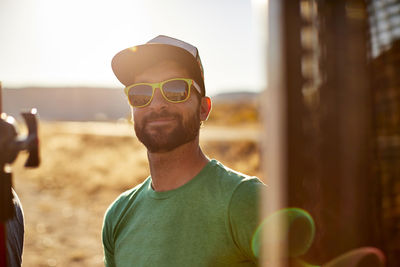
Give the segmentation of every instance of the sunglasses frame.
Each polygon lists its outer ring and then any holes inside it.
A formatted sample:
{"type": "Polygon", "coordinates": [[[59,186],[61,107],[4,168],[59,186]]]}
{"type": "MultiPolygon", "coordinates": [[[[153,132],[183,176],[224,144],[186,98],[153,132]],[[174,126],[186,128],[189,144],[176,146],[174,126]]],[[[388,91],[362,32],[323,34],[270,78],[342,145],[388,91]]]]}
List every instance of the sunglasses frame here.
{"type": "Polygon", "coordinates": [[[193,79],[187,78],[172,78],[174,79],[170,79],[156,83],[136,83],[125,87],[124,91],[128,99],[129,104],[133,107],[139,108],[140,107],[144,107],[150,104],[154,96],[155,90],[157,88],[159,88],[165,100],[166,100],[171,103],[180,103],[184,102],[188,100],[190,96],[192,84],[199,93],[201,96],[201,90],[199,85],[193,79]],[[164,93],[163,86],[166,83],[171,81],[175,81],[176,80],[181,80],[186,82],[188,86],[188,94],[186,98],[182,100],[174,101],[171,100],[166,97],[164,93]],[[149,101],[145,104],[144,105],[136,106],[132,105],[129,99],[129,90],[135,86],[139,86],[137,85],[147,85],[152,87],[152,94],[149,101]]]}

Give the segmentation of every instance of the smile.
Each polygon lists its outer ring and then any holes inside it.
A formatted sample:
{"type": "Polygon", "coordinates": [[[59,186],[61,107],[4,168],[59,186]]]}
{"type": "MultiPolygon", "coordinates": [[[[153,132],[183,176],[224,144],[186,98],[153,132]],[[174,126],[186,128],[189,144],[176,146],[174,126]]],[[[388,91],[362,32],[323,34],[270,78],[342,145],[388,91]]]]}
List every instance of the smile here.
{"type": "Polygon", "coordinates": [[[175,121],[175,118],[158,118],[156,119],[150,120],[146,122],[147,125],[154,126],[161,126],[169,124],[175,121]]]}

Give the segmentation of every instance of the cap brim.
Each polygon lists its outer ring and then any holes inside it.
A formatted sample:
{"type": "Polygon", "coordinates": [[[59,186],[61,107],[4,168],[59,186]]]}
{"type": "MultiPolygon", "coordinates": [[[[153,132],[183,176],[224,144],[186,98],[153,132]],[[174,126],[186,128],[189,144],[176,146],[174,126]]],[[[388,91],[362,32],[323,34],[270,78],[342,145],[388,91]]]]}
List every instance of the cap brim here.
{"type": "Polygon", "coordinates": [[[200,69],[197,62],[191,53],[181,48],[175,46],[155,43],[150,43],[125,49],[116,54],[112,60],[112,68],[114,73],[118,79],[123,85],[128,86],[134,83],[135,77],[149,67],[158,62],[166,60],[173,60],[183,65],[193,77],[189,77],[196,81],[204,89],[204,82],[201,75],[200,69]]]}

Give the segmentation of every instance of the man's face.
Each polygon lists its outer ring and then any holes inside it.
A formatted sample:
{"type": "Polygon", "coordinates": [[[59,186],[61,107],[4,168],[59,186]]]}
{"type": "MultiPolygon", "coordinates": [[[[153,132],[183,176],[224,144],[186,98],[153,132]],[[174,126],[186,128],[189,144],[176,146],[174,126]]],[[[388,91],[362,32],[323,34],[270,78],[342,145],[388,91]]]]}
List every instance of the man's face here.
{"type": "MultiPolygon", "coordinates": [[[[180,103],[171,103],[164,99],[159,88],[156,88],[153,98],[150,104],[144,107],[132,109],[135,131],[138,138],[146,147],[151,152],[168,152],[184,144],[194,140],[199,135],[200,121],[200,104],[194,88],[191,89],[190,97],[187,101],[180,103]]],[[[186,70],[173,61],[165,61],[147,69],[135,78],[135,83],[146,82],[151,83],[158,82],[173,78],[191,78],[186,70]]]]}

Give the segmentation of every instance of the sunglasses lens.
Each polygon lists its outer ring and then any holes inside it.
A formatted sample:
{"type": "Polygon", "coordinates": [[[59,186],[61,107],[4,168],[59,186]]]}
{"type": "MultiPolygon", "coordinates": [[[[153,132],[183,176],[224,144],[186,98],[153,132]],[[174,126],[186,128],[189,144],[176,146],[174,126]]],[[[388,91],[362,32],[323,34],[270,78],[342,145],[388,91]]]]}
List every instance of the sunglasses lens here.
{"type": "Polygon", "coordinates": [[[173,102],[176,102],[181,101],[187,99],[189,93],[189,89],[188,84],[186,81],[182,80],[173,80],[167,82],[163,84],[163,92],[165,97],[169,100],[173,102]]]}
{"type": "Polygon", "coordinates": [[[136,85],[132,87],[131,87],[128,92],[128,98],[131,105],[135,107],[139,106],[143,106],[147,104],[151,100],[153,88],[149,85],[136,85]]]}

